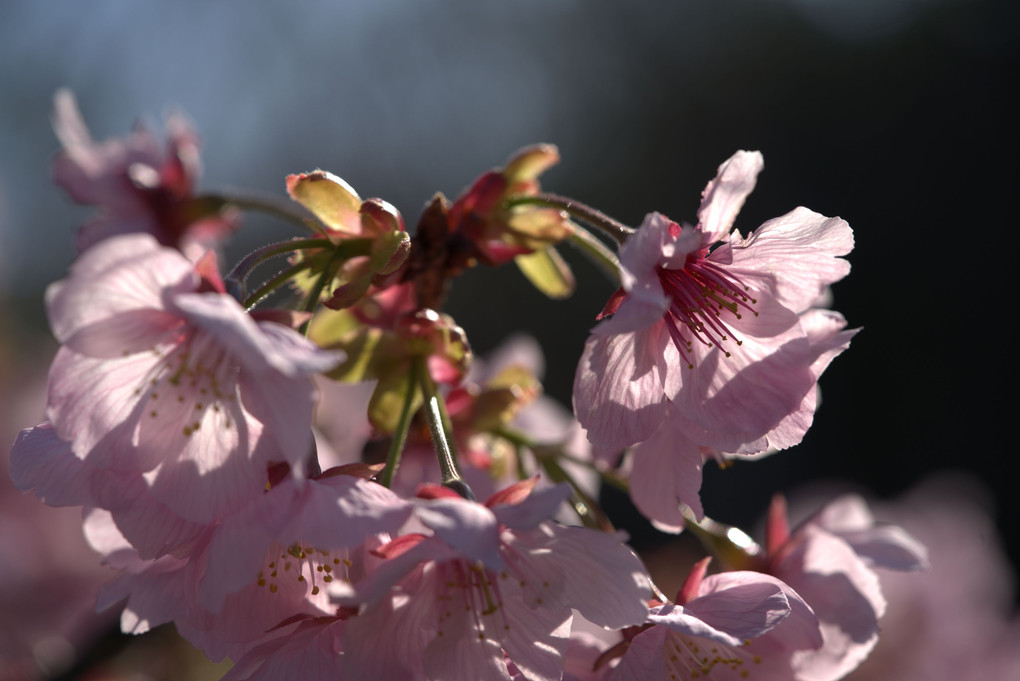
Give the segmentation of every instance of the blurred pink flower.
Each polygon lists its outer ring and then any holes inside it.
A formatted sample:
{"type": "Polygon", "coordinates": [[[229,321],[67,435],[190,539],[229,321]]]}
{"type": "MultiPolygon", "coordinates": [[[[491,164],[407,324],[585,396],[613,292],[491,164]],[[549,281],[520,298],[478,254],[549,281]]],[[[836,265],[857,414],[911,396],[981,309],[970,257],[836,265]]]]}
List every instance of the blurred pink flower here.
{"type": "MultiPolygon", "coordinates": [[[[846,222],[801,208],[765,223],[746,238],[731,230],[737,213],[753,187],[763,164],[760,153],[740,151],[723,164],[704,192],[697,226],[682,226],[657,213],[648,215],[640,229],[627,240],[620,252],[623,285],[602,312],[614,316],[593,328],[574,378],[574,408],[592,443],[603,449],[619,449],[649,439],[664,420],[675,419],[691,441],[725,452],[750,454],[797,443],[810,423],[815,389],[825,353],[845,347],[852,332],[829,336],[823,345],[813,342],[803,316],[828,287],[849,273],[849,264],[840,257],[853,249],[853,235],[846,222]]],[[[841,317],[829,312],[828,322],[839,330],[846,324],[841,317]]]]}
{"type": "Polygon", "coordinates": [[[929,551],[930,569],[921,575],[879,571],[879,579],[888,603],[881,625],[881,635],[870,657],[846,679],[850,681],[968,681],[1020,679],[1020,619],[1015,604],[1015,575],[1004,552],[994,527],[988,493],[968,476],[945,474],[925,481],[895,501],[873,504],[876,516],[899,525],[923,543],[929,551]]]}
{"type": "Polygon", "coordinates": [[[812,608],[819,620],[824,643],[819,649],[798,653],[793,662],[799,681],[831,681],[842,678],[865,659],[877,642],[879,634],[878,620],[885,612],[886,604],[876,568],[919,572],[927,567],[927,553],[923,546],[901,528],[875,523],[863,499],[855,495],[845,495],[833,501],[791,532],[788,525],[785,501],[777,495],[769,511],[766,533],[766,552],[757,558],[761,570],[777,577],[794,589],[812,608]]]}
{"type": "Polygon", "coordinates": [[[99,206],[99,214],[79,229],[76,245],[79,252],[110,236],[135,232],[149,233],[165,246],[177,248],[195,259],[235,230],[239,221],[236,214],[221,213],[219,205],[197,199],[194,195],[194,184],[201,171],[198,140],[188,123],[178,114],[167,119],[169,138],[164,151],[149,130],[140,125],[126,137],[97,143],[93,141],[79,111],[73,93],[63,88],[56,93],[54,100],[53,126],[63,148],[53,163],[54,180],[78,203],[99,206]]]}

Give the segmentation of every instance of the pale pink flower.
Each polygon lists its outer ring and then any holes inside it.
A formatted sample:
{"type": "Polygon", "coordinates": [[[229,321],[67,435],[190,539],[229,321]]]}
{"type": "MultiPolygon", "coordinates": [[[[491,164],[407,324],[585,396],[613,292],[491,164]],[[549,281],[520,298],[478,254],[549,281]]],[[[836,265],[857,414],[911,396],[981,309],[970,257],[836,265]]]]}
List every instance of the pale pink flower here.
{"type": "Polygon", "coordinates": [[[184,554],[144,560],[117,529],[109,512],[91,510],[86,523],[90,541],[121,574],[101,592],[100,605],[105,608],[128,598],[121,622],[125,633],[141,633],[161,622],[174,621],[179,633],[213,659],[238,658],[302,618],[336,616],[337,610],[324,589],[334,580],[358,578],[364,573],[362,544],[373,541],[376,534],[395,532],[411,513],[410,505],[376,483],[334,471],[298,485],[289,477],[278,481],[266,494],[218,523],[208,525],[184,554]]]}
{"type": "MultiPolygon", "coordinates": [[[[638,509],[661,531],[678,532],[684,528],[683,506],[688,508],[699,521],[704,516],[699,494],[704,460],[711,459],[723,462],[739,458],[757,458],[763,454],[730,453],[705,445],[703,441],[713,439],[704,433],[672,403],[668,403],[666,418],[648,439],[638,444],[631,453],[629,463],[629,488],[631,498],[638,509]]],[[[836,312],[811,309],[801,314],[799,324],[808,343],[809,355],[813,360],[805,369],[816,381],[832,359],[845,349],[856,331],[844,331],[845,320],[836,312]]],[[[817,402],[818,387],[813,387],[803,396],[800,405],[767,434],[767,444],[770,450],[788,447],[799,442],[812,422],[817,402]]],[[[805,367],[791,366],[791,371],[800,371],[805,367]]]]}
{"type": "Polygon", "coordinates": [[[794,661],[798,681],[832,681],[841,678],[860,664],[876,644],[879,633],[878,621],[886,610],[886,602],[875,568],[916,571],[927,567],[927,554],[923,546],[901,528],[875,523],[863,500],[854,494],[836,499],[791,532],[787,524],[785,503],[777,496],[770,509],[766,533],[766,553],[758,558],[762,570],[779,578],[796,590],[813,609],[819,620],[824,643],[818,650],[800,652],[794,661]]]}
{"type": "Polygon", "coordinates": [[[704,577],[708,562],[707,558],[696,565],[677,596],[677,602],[662,604],[653,601],[644,626],[625,633],[625,642],[606,652],[605,659],[623,654],[618,665],[607,674],[608,681],[646,681],[703,678],[765,679],[777,681],[794,680],[793,658],[800,651],[818,647],[822,641],[816,617],[795,591],[779,580],[756,572],[726,572],[704,577]]]}
{"type": "Polygon", "coordinates": [[[47,307],[54,334],[63,344],[51,368],[47,413],[57,439],[69,442],[75,455],[90,465],[143,475],[153,495],[184,519],[204,523],[240,507],[264,488],[268,464],[287,461],[300,477],[312,446],[311,423],[315,392],[308,376],[332,368],[341,356],[322,350],[289,328],[270,322],[256,322],[234,299],[223,293],[213,269],[200,262],[201,273],[180,252],[159,246],[150,235],[138,234],[109,238],[85,251],[72,267],[70,276],[47,289],[47,307]]]}
{"type": "Polygon", "coordinates": [[[570,491],[562,485],[530,493],[534,478],[499,492],[483,506],[429,487],[435,498],[421,502],[415,515],[432,534],[404,534],[380,552],[391,557],[361,582],[333,587],[333,593],[344,605],[369,604],[362,614],[347,623],[347,653],[353,678],[381,678],[399,668],[426,678],[510,679],[504,654],[527,679],[561,679],[573,608],[596,625],[617,629],[643,621],[649,585],[643,566],[632,552],[611,535],[587,529],[561,526],[548,521],[570,491]],[[379,639],[389,642],[385,649],[371,642],[379,639]]]}
{"type": "MultiPolygon", "coordinates": [[[[199,579],[197,596],[200,603],[212,611],[220,610],[226,597],[251,583],[277,594],[292,581],[298,590],[317,597],[337,577],[347,573],[343,557],[335,552],[360,547],[372,535],[395,533],[411,515],[412,505],[378,483],[340,472],[343,468],[299,484],[286,477],[252,504],[222,521],[211,534],[203,576],[199,579]],[[250,579],[243,579],[244,570],[249,573],[250,579]]],[[[350,468],[372,472],[370,468],[354,463],[350,468]]]]}
{"type": "Polygon", "coordinates": [[[207,529],[206,525],[189,521],[174,512],[153,495],[143,474],[136,470],[121,470],[92,466],[75,456],[71,444],[58,438],[49,422],[21,431],[11,451],[11,477],[20,490],[32,490],[40,500],[51,506],[82,506],[107,510],[119,532],[143,560],[171,553],[186,553],[190,547],[207,529]]]}
{"type": "Polygon", "coordinates": [[[53,126],[63,148],[52,164],[54,179],[77,203],[98,206],[99,214],[79,229],[75,245],[80,252],[108,236],[136,232],[151,233],[162,245],[177,248],[195,257],[220,242],[237,228],[237,213],[221,213],[218,205],[196,199],[193,187],[201,171],[198,139],[186,120],[177,114],[166,121],[169,139],[164,150],[148,128],[139,126],[124,138],[94,143],[82,118],[73,95],[69,90],[59,90],[54,99],[53,126]]]}
{"type": "Polygon", "coordinates": [[[739,152],[720,166],[718,175],[704,190],[697,226],[682,226],[659,214],[651,214],[620,250],[623,288],[612,297],[603,313],[614,315],[594,328],[584,350],[574,382],[574,410],[593,444],[601,448],[622,448],[649,439],[664,420],[680,417],[688,437],[696,443],[725,452],[750,454],[798,442],[806,427],[805,400],[816,388],[820,350],[813,345],[802,316],[828,287],[849,273],[849,264],[840,257],[852,250],[853,238],[848,223],[801,208],[767,222],[745,238],[731,230],[737,213],[753,187],[763,162],[758,152],[739,152]]]}

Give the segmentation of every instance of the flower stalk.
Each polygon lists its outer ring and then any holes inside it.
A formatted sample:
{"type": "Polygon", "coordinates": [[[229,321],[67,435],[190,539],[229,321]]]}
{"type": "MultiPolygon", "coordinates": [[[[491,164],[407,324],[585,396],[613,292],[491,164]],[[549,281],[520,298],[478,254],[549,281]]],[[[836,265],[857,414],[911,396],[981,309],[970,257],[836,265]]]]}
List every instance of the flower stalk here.
{"type": "Polygon", "coordinates": [[[506,205],[510,207],[529,204],[561,209],[573,217],[597,228],[620,244],[624,242],[635,230],[594,208],[570,198],[550,193],[538,193],[530,195],[521,195],[509,197],[506,201],[506,205]]]}
{"type": "Polygon", "coordinates": [[[408,385],[397,426],[391,441],[386,460],[386,466],[380,474],[378,478],[379,483],[388,488],[391,487],[406,441],[414,411],[413,407],[419,388],[416,377],[424,371],[423,361],[419,358],[415,358],[412,362],[411,370],[412,380],[408,381],[408,385]]]}
{"type": "Polygon", "coordinates": [[[620,263],[614,252],[587,230],[579,225],[575,225],[568,238],[570,244],[580,251],[600,269],[616,287],[620,285],[620,263]]]}
{"type": "Polygon", "coordinates": [[[279,199],[252,191],[242,191],[233,189],[196,196],[196,200],[205,200],[227,206],[231,206],[243,211],[258,212],[273,216],[296,225],[307,231],[320,234],[326,234],[328,230],[315,215],[303,207],[292,202],[279,199]]]}
{"type": "Polygon", "coordinates": [[[462,478],[457,464],[457,454],[452,438],[453,428],[445,406],[445,401],[437,389],[426,368],[421,360],[416,360],[416,367],[424,399],[424,409],[441,472],[441,484],[455,491],[466,499],[475,500],[475,494],[462,478]]]}
{"type": "Polygon", "coordinates": [[[253,251],[240,260],[224,278],[224,283],[228,291],[240,301],[246,297],[245,287],[246,279],[256,267],[269,259],[304,249],[329,247],[330,241],[319,238],[294,239],[267,245],[253,251]]]}
{"type": "Polygon", "coordinates": [[[306,262],[301,262],[291,267],[284,269],[266,281],[257,289],[242,300],[242,304],[246,310],[250,310],[260,301],[282,285],[291,280],[299,274],[309,268],[310,264],[306,262]]]}

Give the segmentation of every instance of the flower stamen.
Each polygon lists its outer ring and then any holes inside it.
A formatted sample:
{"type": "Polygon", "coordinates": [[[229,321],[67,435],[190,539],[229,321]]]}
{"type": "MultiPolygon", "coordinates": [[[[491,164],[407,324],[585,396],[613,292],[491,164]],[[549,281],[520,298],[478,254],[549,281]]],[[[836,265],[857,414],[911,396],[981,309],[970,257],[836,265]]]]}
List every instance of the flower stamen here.
{"type": "Polygon", "coordinates": [[[742,320],[745,311],[757,317],[759,313],[754,308],[758,301],[749,294],[751,288],[718,265],[705,259],[707,248],[690,255],[681,269],[656,268],[663,291],[671,298],[670,307],[664,317],[674,345],[689,369],[694,369],[692,342],[696,341],[709,348],[718,347],[725,357],[733,356],[721,344],[732,340],[739,348],[744,342],[735,336],[731,327],[733,320],[742,320]],[[727,311],[733,318],[728,323],[722,316],[727,311]]]}

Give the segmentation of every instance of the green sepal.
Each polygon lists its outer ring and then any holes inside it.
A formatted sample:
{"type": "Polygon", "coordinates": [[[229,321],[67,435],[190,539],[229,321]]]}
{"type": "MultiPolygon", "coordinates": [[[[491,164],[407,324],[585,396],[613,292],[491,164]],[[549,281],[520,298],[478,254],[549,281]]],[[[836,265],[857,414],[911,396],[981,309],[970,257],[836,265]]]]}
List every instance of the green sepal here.
{"type": "Polygon", "coordinates": [[[502,370],[486,384],[475,400],[473,428],[478,431],[494,432],[500,430],[510,422],[521,408],[531,402],[541,394],[542,386],[536,377],[525,367],[514,365],[502,370]]]}
{"type": "Polygon", "coordinates": [[[405,263],[410,252],[411,244],[410,237],[406,231],[395,230],[379,235],[373,242],[370,260],[370,268],[375,276],[385,276],[393,273],[405,263]]]}
{"type": "Polygon", "coordinates": [[[342,349],[347,356],[344,362],[325,374],[330,378],[340,382],[353,383],[377,378],[377,351],[383,336],[382,330],[364,325],[352,313],[342,311],[336,312],[324,310],[313,317],[309,330],[308,337],[321,347],[328,349],[342,349]]]}
{"type": "Polygon", "coordinates": [[[537,289],[547,296],[554,299],[562,299],[568,297],[573,293],[576,284],[574,276],[568,265],[554,248],[550,247],[535,252],[516,256],[515,261],[522,272],[537,289]]]}
{"type": "Polygon", "coordinates": [[[352,187],[342,179],[326,171],[318,170],[312,172],[287,176],[286,183],[288,192],[293,199],[304,206],[331,230],[342,234],[355,236],[361,234],[360,198],[352,187]]]}

